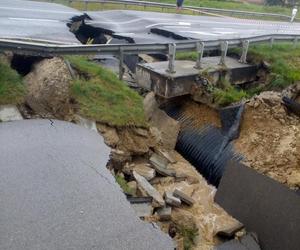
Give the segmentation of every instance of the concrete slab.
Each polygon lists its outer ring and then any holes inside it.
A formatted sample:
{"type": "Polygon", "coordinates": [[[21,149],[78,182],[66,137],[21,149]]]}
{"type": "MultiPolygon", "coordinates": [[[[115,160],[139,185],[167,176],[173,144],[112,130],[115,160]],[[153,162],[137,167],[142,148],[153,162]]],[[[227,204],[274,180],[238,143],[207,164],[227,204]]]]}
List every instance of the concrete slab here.
{"type": "Polygon", "coordinates": [[[196,62],[190,61],[175,61],[175,73],[171,73],[167,72],[168,66],[168,61],[142,64],[137,65],[137,77],[138,85],[146,89],[154,91],[157,95],[168,98],[184,95],[191,94],[195,88],[201,84],[201,77],[208,78],[211,83],[215,84],[223,78],[234,84],[241,84],[255,80],[258,69],[256,65],[244,64],[233,58],[227,57],[226,60],[226,66],[219,65],[220,57],[204,57],[202,61],[202,68],[199,70],[194,68],[196,62]]]}
{"type": "Polygon", "coordinates": [[[244,224],[247,231],[251,231],[257,233],[262,250],[281,250],[285,249],[294,250],[298,250],[300,245],[300,239],[299,235],[300,229],[300,196],[292,190],[268,177],[261,174],[250,168],[240,164],[234,163],[227,166],[219,186],[215,198],[216,202],[230,214],[244,224]]]}

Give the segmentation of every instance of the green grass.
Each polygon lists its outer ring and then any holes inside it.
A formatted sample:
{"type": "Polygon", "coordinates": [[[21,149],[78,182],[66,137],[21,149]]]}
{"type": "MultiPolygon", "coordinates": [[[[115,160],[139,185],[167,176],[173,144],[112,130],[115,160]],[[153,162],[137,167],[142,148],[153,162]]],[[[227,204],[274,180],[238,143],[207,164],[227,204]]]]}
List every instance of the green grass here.
{"type": "Polygon", "coordinates": [[[257,63],[264,61],[270,63],[270,71],[271,69],[270,79],[266,86],[267,90],[280,90],[300,80],[300,46],[295,47],[290,43],[281,43],[277,44],[274,44],[272,48],[268,44],[251,46],[248,53],[250,61],[257,63]]]}
{"type": "MultiPolygon", "coordinates": [[[[205,7],[225,9],[243,10],[245,11],[258,12],[275,13],[280,14],[291,15],[291,8],[279,6],[272,6],[253,4],[240,1],[212,0],[201,0],[203,1],[195,0],[185,0],[184,4],[185,6],[189,5],[190,6],[205,7]]],[[[102,5],[98,3],[93,3],[88,5],[88,10],[92,11],[95,10],[102,10],[121,9],[125,9],[125,5],[121,4],[106,4],[102,5]]],[[[148,7],[145,9],[141,6],[133,6],[127,5],[126,9],[135,10],[145,10],[149,11],[162,12],[162,8],[152,7],[148,7]]],[[[70,6],[84,11],[85,7],[84,3],[78,3],[74,2],[70,6]]],[[[168,3],[175,4],[175,0],[147,0],[151,2],[168,3]]],[[[63,4],[68,5],[69,1],[67,0],[55,0],[54,2],[63,4]]],[[[175,11],[174,9],[164,8],[164,11],[174,13],[175,11]]],[[[191,11],[184,11],[183,14],[195,14],[191,11]]],[[[300,17],[300,13],[298,13],[297,17],[300,17]]],[[[247,18],[247,15],[242,17],[247,18]]]]}
{"type": "Polygon", "coordinates": [[[196,228],[191,228],[183,226],[177,226],[177,230],[179,233],[183,238],[184,248],[184,250],[191,250],[195,244],[195,240],[198,235],[198,229],[196,228]]]}
{"type": "Polygon", "coordinates": [[[68,56],[67,58],[80,75],[73,83],[71,87],[71,95],[72,97],[78,105],[79,113],[83,116],[113,126],[129,126],[146,127],[147,125],[144,114],[142,97],[137,93],[129,88],[124,82],[120,81],[114,73],[104,68],[97,64],[90,61],[86,57],[72,56],[68,56]]]}
{"type": "Polygon", "coordinates": [[[124,193],[128,194],[132,194],[133,192],[133,191],[128,185],[126,181],[122,176],[118,175],[116,175],[115,178],[116,181],[119,185],[123,191],[124,193]]]}
{"type": "Polygon", "coordinates": [[[214,88],[213,91],[213,95],[216,103],[221,106],[226,106],[240,101],[243,99],[247,99],[248,97],[248,93],[245,91],[241,89],[238,89],[233,86],[229,83],[224,80],[223,80],[221,84],[220,88],[214,88]]]}
{"type": "Polygon", "coordinates": [[[23,102],[24,100],[25,92],[25,88],[23,84],[22,83],[22,79],[21,77],[15,70],[11,69],[10,65],[3,60],[2,61],[0,56],[0,105],[11,104],[19,104],[23,102]]]}

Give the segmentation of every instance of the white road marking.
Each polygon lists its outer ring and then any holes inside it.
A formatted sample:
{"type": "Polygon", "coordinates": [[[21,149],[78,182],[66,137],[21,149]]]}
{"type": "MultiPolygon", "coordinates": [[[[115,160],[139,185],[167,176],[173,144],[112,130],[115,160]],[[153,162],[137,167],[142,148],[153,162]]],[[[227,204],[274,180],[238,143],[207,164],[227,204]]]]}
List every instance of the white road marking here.
{"type": "Polygon", "coordinates": [[[41,22],[53,22],[58,23],[61,21],[57,20],[45,19],[41,19],[25,18],[7,18],[10,20],[24,21],[28,21],[41,22]]]}
{"type": "Polygon", "coordinates": [[[23,11],[40,12],[47,13],[64,14],[70,14],[74,15],[79,13],[68,11],[56,11],[41,9],[32,9],[24,8],[8,7],[1,7],[0,5],[0,9],[9,10],[18,10],[23,11]]]}

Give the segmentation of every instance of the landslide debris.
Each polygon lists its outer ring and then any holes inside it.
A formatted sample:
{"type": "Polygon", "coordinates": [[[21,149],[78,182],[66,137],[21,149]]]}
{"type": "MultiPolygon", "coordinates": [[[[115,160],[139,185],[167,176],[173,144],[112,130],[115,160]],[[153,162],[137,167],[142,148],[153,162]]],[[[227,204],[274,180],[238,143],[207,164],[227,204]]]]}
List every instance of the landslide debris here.
{"type": "Polygon", "coordinates": [[[69,90],[72,82],[72,78],[66,64],[63,59],[59,58],[54,58],[52,59],[46,59],[39,62],[35,64],[33,69],[24,79],[26,86],[27,90],[26,101],[29,106],[37,113],[43,116],[48,116],[50,114],[55,116],[53,117],[64,118],[70,113],[69,94],[69,90]]]}
{"type": "Polygon", "coordinates": [[[260,172],[282,183],[287,185],[291,188],[300,188],[300,118],[292,114],[288,114],[281,102],[282,94],[275,92],[264,92],[253,98],[246,104],[244,116],[241,126],[240,138],[235,141],[235,148],[246,157],[246,164],[260,172]]]}

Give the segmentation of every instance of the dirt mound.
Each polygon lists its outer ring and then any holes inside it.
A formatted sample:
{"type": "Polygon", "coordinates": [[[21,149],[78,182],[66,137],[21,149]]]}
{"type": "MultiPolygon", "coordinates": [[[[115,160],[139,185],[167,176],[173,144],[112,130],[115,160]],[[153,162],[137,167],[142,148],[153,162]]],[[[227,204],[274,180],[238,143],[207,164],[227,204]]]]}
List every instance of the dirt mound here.
{"type": "Polygon", "coordinates": [[[69,87],[71,83],[72,78],[68,69],[62,58],[54,58],[52,59],[46,59],[36,64],[35,65],[33,71],[26,76],[25,80],[27,91],[26,101],[29,105],[35,112],[44,116],[53,115],[54,117],[63,118],[68,114],[70,109],[69,104],[69,87]]]}
{"type": "Polygon", "coordinates": [[[274,92],[265,92],[253,98],[246,105],[244,116],[241,127],[241,131],[239,139],[235,141],[235,148],[244,155],[247,159],[245,163],[259,172],[267,175],[272,178],[293,188],[300,188],[300,181],[299,177],[300,173],[300,119],[292,114],[288,114],[281,102],[281,94],[274,92]]]}

